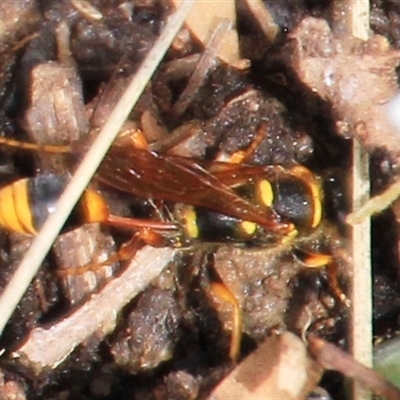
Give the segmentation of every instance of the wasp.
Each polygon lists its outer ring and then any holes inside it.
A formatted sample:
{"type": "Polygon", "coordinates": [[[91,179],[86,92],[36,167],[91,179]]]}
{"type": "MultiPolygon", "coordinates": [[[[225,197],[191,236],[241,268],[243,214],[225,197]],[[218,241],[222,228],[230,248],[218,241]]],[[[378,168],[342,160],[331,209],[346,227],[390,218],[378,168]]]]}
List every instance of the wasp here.
{"type": "MultiPolygon", "coordinates": [[[[185,246],[197,241],[246,243],[261,246],[267,246],[293,241],[296,237],[308,234],[319,226],[323,217],[323,192],[320,179],[305,167],[297,165],[287,168],[280,166],[254,166],[241,163],[196,160],[166,153],[158,153],[150,150],[144,145],[127,144],[126,137],[117,141],[112,147],[98,170],[97,180],[120,191],[142,198],[174,205],[168,221],[118,217],[110,214],[106,200],[95,189],[86,189],[68,221],[68,227],[98,222],[132,229],[136,231],[130,244],[119,251],[114,258],[123,260],[132,257],[141,244],[185,246]]],[[[67,176],[49,174],[27,179],[21,179],[0,190],[0,226],[11,231],[29,234],[35,234],[49,214],[54,211],[54,205],[66,184],[67,176]]],[[[233,307],[233,325],[230,355],[233,359],[239,354],[241,323],[240,306],[223,282],[216,282],[212,288],[218,296],[228,301],[233,307]]],[[[314,253],[295,248],[295,255],[308,267],[319,267],[332,264],[332,256],[314,253]]],[[[337,284],[335,274],[330,274],[333,292],[342,300],[347,299],[337,284]]],[[[35,146],[13,141],[7,144],[33,150],[35,146]]],[[[55,147],[37,146],[44,151],[68,151],[68,146],[64,149],[55,147]]],[[[88,268],[84,266],[77,271],[83,271],[88,268]]]]}

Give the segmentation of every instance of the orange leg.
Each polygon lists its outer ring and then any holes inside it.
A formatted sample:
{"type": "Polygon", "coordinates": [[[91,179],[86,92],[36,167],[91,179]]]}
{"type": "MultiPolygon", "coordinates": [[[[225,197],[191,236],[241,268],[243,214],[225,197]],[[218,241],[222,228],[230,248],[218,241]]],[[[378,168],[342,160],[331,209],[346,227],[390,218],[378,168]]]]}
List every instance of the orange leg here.
{"type": "Polygon", "coordinates": [[[308,252],[297,248],[292,252],[298,260],[308,268],[326,268],[328,276],[328,280],[330,289],[335,297],[341,302],[348,307],[350,306],[350,301],[340,287],[339,283],[337,278],[338,266],[334,261],[332,256],[323,254],[308,252]]]}
{"type": "Polygon", "coordinates": [[[249,146],[245,150],[241,150],[234,152],[231,156],[227,158],[222,152],[217,157],[217,161],[222,161],[233,164],[242,164],[246,163],[265,137],[265,134],[267,130],[267,124],[264,122],[262,122],[253,140],[249,146]]]}
{"type": "Polygon", "coordinates": [[[350,307],[351,303],[350,299],[347,297],[340,287],[337,278],[338,266],[335,262],[331,262],[333,263],[329,263],[326,267],[328,276],[328,279],[330,288],[333,293],[346,307],[350,307]]]}
{"type": "MultiPolygon", "coordinates": [[[[0,145],[26,150],[33,151],[51,153],[69,153],[74,151],[74,145],[51,145],[34,143],[16,140],[11,138],[4,137],[0,137],[0,145]]],[[[127,129],[120,133],[121,137],[120,140],[125,137],[129,137],[130,142],[135,148],[144,149],[148,149],[148,144],[143,134],[140,130],[136,129],[127,129]]]]}
{"type": "Polygon", "coordinates": [[[143,133],[140,129],[134,128],[128,128],[124,129],[120,132],[117,140],[119,141],[127,139],[129,139],[129,144],[133,146],[134,148],[148,150],[149,146],[144,134],[143,133]]]}
{"type": "Polygon", "coordinates": [[[214,282],[210,284],[210,289],[214,295],[223,301],[227,302],[231,306],[232,312],[232,329],[229,356],[232,360],[236,360],[239,354],[242,330],[242,320],[241,309],[237,299],[225,284],[221,282],[214,282]]]}
{"type": "Polygon", "coordinates": [[[293,253],[298,260],[307,267],[310,268],[316,268],[325,267],[328,263],[332,262],[332,256],[330,255],[323,254],[310,252],[297,248],[293,249],[293,253]]]}
{"type": "Polygon", "coordinates": [[[20,149],[34,151],[41,151],[51,153],[71,153],[71,146],[67,145],[44,145],[16,140],[4,137],[0,137],[0,145],[3,145],[20,149]]]}
{"type": "Polygon", "coordinates": [[[71,275],[78,275],[83,274],[89,271],[94,272],[105,266],[107,266],[119,261],[126,261],[132,259],[140,248],[147,244],[156,247],[161,246],[165,244],[165,238],[160,234],[150,229],[143,228],[143,229],[135,233],[131,239],[127,242],[122,244],[118,251],[110,256],[108,259],[102,262],[94,263],[89,263],[82,266],[65,268],[60,269],[57,273],[59,276],[63,277],[71,275]]]}

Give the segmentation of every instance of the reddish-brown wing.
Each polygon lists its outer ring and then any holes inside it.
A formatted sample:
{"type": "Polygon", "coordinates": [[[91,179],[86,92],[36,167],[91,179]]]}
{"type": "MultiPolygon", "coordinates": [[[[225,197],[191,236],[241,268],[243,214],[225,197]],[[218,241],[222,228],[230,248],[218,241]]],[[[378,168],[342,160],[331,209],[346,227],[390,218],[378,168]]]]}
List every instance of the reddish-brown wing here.
{"type": "MultiPolygon", "coordinates": [[[[283,232],[287,231],[287,225],[279,220],[279,216],[271,210],[259,207],[238,196],[232,188],[227,185],[219,178],[217,174],[227,174],[230,181],[240,181],[241,166],[227,167],[227,173],[223,171],[222,164],[216,169],[216,175],[208,171],[193,159],[165,154],[161,154],[131,147],[121,146],[116,144],[110,150],[98,171],[98,179],[104,183],[121,191],[130,193],[143,198],[156,199],[208,208],[218,212],[245,220],[253,221],[274,232],[283,232]]],[[[243,170],[247,177],[252,173],[260,172],[260,167],[251,167],[245,166],[243,170]]]]}

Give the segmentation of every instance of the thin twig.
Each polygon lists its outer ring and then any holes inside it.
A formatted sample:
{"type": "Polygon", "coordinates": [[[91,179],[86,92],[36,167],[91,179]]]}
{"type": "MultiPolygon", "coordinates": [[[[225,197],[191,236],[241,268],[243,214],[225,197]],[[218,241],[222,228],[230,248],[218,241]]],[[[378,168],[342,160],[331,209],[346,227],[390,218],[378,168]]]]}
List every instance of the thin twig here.
{"type": "Polygon", "coordinates": [[[204,52],[199,61],[186,87],[173,107],[173,113],[176,118],[179,118],[191,103],[198,90],[204,82],[209,72],[215,65],[220,45],[225,37],[226,33],[232,28],[232,22],[226,19],[222,19],[218,24],[216,28],[213,32],[204,52]]]}
{"type": "Polygon", "coordinates": [[[327,369],[338,371],[344,375],[355,380],[364,390],[359,389],[357,392],[353,393],[358,395],[353,400],[366,399],[370,390],[377,395],[389,400],[398,400],[400,397],[400,389],[387,380],[378,373],[358,362],[354,357],[335,346],[315,336],[309,336],[309,349],[311,354],[321,366],[327,369]]]}
{"type": "MultiPolygon", "coordinates": [[[[350,320],[351,325],[350,332],[350,345],[352,354],[357,361],[368,367],[372,367],[372,292],[370,246],[370,221],[368,217],[361,224],[352,228],[352,251],[353,267],[351,295],[352,306],[350,320]]],[[[352,186],[352,211],[357,210],[369,196],[369,160],[368,153],[357,141],[353,139],[353,163],[352,186]]],[[[346,0],[345,5],[348,9],[347,18],[347,32],[360,39],[367,40],[369,36],[369,0],[346,0]]],[[[358,380],[351,382],[352,398],[369,400],[372,394],[358,380]]]]}
{"type": "Polygon", "coordinates": [[[151,247],[146,247],[138,252],[126,270],[118,277],[109,282],[100,292],[94,295],[78,309],[75,312],[47,328],[43,327],[36,327],[29,334],[27,341],[13,353],[14,357],[21,358],[21,362],[38,374],[45,369],[54,369],[80,344],[86,341],[101,328],[105,328],[101,333],[105,335],[114,329],[118,312],[133,298],[146,288],[153,279],[157,277],[173,258],[176,250],[169,248],[156,249],[151,247]]]}
{"type": "Polygon", "coordinates": [[[387,208],[396,200],[400,197],[400,180],[397,180],[391,185],[382,193],[371,198],[367,201],[361,206],[353,212],[346,217],[346,221],[348,224],[355,225],[362,223],[369,218],[374,215],[381,212],[387,208]]]}
{"type": "Polygon", "coordinates": [[[269,43],[273,43],[279,31],[279,27],[278,27],[269,11],[261,0],[246,0],[246,2],[255,19],[259,24],[261,28],[269,43]]]}

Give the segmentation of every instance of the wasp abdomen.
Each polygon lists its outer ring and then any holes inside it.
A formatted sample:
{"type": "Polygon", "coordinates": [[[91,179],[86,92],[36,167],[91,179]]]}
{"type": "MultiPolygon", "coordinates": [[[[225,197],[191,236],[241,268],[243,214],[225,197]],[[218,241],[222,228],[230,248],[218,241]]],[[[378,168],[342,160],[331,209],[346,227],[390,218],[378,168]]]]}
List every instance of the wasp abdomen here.
{"type": "MultiPolygon", "coordinates": [[[[66,186],[68,179],[65,175],[48,174],[30,178],[21,179],[0,189],[0,226],[12,232],[30,234],[32,235],[37,233],[50,213],[54,212],[57,201],[66,186]]],[[[106,202],[99,194],[92,190],[87,189],[72,212],[67,222],[66,227],[70,229],[86,223],[102,222],[106,220],[108,216],[108,208],[106,202]]]]}

